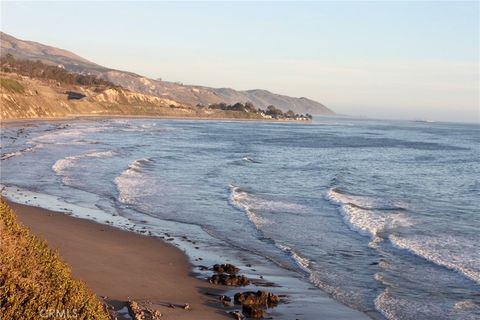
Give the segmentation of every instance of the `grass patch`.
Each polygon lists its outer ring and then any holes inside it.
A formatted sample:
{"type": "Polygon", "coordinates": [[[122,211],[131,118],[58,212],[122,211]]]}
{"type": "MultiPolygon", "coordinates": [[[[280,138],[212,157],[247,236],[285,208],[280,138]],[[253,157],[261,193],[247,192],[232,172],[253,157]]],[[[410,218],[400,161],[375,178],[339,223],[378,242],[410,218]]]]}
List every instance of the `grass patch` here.
{"type": "Polygon", "coordinates": [[[0,86],[1,88],[10,92],[17,93],[22,93],[22,95],[25,91],[25,90],[24,86],[17,81],[12,79],[0,77],[0,86]]]}
{"type": "Polygon", "coordinates": [[[72,278],[71,270],[65,263],[61,261],[57,253],[53,251],[48,247],[46,242],[33,235],[26,227],[18,223],[14,212],[2,198],[0,204],[0,313],[3,319],[42,319],[66,318],[85,319],[110,319],[102,304],[83,282],[72,278]]]}

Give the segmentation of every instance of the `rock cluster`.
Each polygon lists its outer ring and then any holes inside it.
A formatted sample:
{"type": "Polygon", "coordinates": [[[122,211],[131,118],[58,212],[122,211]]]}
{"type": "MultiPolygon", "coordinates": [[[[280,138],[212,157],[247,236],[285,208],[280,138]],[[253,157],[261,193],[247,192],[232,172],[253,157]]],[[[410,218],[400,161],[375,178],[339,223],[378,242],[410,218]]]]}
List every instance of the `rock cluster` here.
{"type": "Polygon", "coordinates": [[[209,278],[209,282],[213,284],[218,284],[230,286],[245,286],[249,284],[250,282],[247,277],[243,276],[244,275],[226,274],[214,274],[209,278]]]}
{"type": "Polygon", "coordinates": [[[263,318],[265,313],[263,309],[258,307],[246,305],[243,305],[242,308],[242,314],[249,318],[257,318],[255,319],[263,318]]]}
{"type": "MultiPolygon", "coordinates": [[[[234,304],[242,306],[242,311],[231,311],[230,313],[235,319],[239,320],[245,317],[251,318],[260,319],[265,317],[265,310],[268,308],[275,307],[279,302],[279,296],[267,291],[257,290],[259,291],[251,291],[239,292],[234,295],[234,304]]],[[[215,273],[209,278],[209,282],[213,284],[218,284],[230,286],[245,286],[251,284],[248,278],[242,275],[238,275],[239,268],[231,264],[215,264],[212,269],[215,273]]],[[[220,296],[219,300],[227,307],[231,306],[230,302],[231,298],[227,296],[220,296]]]]}
{"type": "Polygon", "coordinates": [[[218,273],[222,273],[235,274],[239,272],[239,268],[231,264],[216,264],[213,266],[213,270],[218,273]]]}
{"type": "Polygon", "coordinates": [[[274,307],[279,303],[279,297],[272,293],[265,291],[260,290],[256,292],[251,291],[243,292],[235,294],[234,299],[235,303],[242,305],[242,313],[249,318],[263,318],[265,315],[265,308],[274,307]]]}
{"type": "Polygon", "coordinates": [[[265,291],[260,290],[256,292],[251,291],[243,292],[235,294],[234,299],[235,303],[244,306],[244,305],[257,306],[271,307],[277,305],[279,302],[279,298],[275,294],[265,291]]]}
{"type": "Polygon", "coordinates": [[[145,308],[135,301],[128,301],[127,304],[128,309],[131,316],[134,320],[158,320],[160,319],[162,315],[160,311],[148,308],[145,308]]]}

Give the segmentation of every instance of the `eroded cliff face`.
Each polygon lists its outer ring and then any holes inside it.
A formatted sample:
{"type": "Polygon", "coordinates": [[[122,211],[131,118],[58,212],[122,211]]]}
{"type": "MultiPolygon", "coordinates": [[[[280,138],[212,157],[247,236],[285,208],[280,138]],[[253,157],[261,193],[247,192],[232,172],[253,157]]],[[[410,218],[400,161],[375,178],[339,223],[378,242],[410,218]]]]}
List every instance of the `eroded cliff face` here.
{"type": "Polygon", "coordinates": [[[0,73],[0,119],[52,118],[72,116],[103,115],[154,116],[177,117],[233,118],[255,118],[255,115],[241,114],[219,110],[204,109],[179,103],[173,100],[126,90],[119,88],[100,88],[61,84],[56,81],[40,80],[9,73],[0,73]],[[75,92],[86,97],[75,99],[69,99],[67,92],[75,92]]]}

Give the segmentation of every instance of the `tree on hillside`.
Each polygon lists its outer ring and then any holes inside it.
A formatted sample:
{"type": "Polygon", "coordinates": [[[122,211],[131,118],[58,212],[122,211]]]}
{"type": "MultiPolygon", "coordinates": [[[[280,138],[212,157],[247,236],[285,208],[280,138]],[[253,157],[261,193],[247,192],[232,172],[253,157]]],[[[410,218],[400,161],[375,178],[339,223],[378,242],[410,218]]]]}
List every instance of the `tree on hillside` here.
{"type": "Polygon", "coordinates": [[[245,109],[247,112],[251,112],[255,113],[257,112],[257,108],[253,105],[254,104],[250,102],[246,102],[245,105],[245,109]]]}
{"type": "Polygon", "coordinates": [[[266,110],[265,113],[265,114],[270,115],[273,117],[276,117],[283,116],[284,112],[272,105],[269,105],[266,110]]]}
{"type": "Polygon", "coordinates": [[[286,117],[289,118],[295,118],[295,114],[292,110],[288,110],[285,114],[286,117]]]}
{"type": "Polygon", "coordinates": [[[59,66],[48,65],[39,60],[34,61],[30,60],[25,60],[15,59],[10,53],[5,56],[0,58],[0,67],[2,72],[13,72],[33,78],[54,80],[59,82],[68,84],[89,85],[112,87],[119,87],[108,81],[97,77],[93,75],[87,75],[72,73],[59,66]]]}
{"type": "Polygon", "coordinates": [[[245,111],[245,106],[241,103],[238,102],[236,103],[232,106],[231,106],[230,110],[237,111],[245,111]]]}

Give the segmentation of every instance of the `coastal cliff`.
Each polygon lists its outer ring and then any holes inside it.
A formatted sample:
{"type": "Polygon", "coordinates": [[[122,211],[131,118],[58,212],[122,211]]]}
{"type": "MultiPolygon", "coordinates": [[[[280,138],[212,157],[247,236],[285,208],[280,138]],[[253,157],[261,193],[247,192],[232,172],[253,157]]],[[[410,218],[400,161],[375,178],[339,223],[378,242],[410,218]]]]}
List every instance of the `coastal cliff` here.
{"type": "Polygon", "coordinates": [[[0,31],[1,45],[1,56],[11,55],[17,59],[23,59],[41,62],[50,65],[59,66],[71,72],[87,75],[93,75],[99,78],[107,80],[126,89],[144,94],[177,101],[182,104],[193,106],[199,104],[206,105],[223,103],[230,104],[250,102],[259,108],[264,109],[271,105],[273,105],[284,112],[291,110],[296,113],[302,113],[332,115],[336,113],[317,101],[303,97],[298,98],[279,94],[264,90],[257,89],[241,91],[230,88],[214,88],[196,85],[187,85],[177,82],[166,81],[159,79],[153,79],[127,71],[117,70],[102,66],[81,57],[69,51],[31,41],[22,40],[0,31]]]}
{"type": "Polygon", "coordinates": [[[262,119],[259,114],[206,108],[201,108],[180,103],[172,100],[130,91],[119,87],[111,88],[99,88],[92,86],[86,86],[67,84],[52,80],[36,79],[12,73],[1,72],[0,77],[0,102],[1,106],[0,119],[7,119],[52,118],[74,116],[100,116],[104,115],[135,116],[181,117],[262,119]]]}

